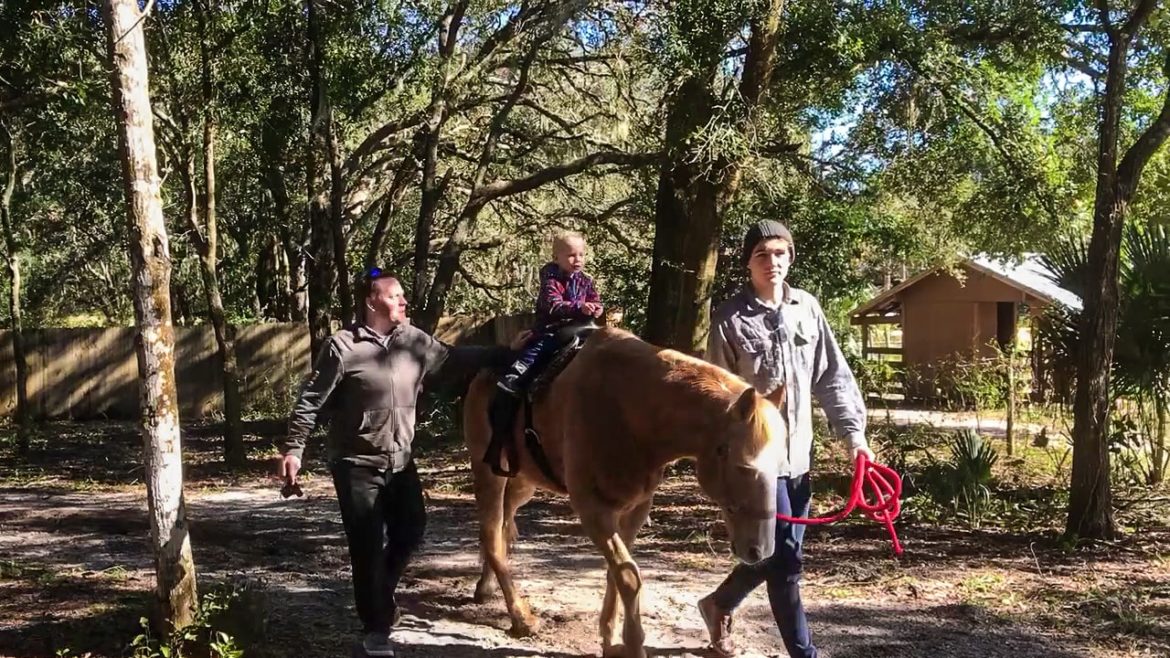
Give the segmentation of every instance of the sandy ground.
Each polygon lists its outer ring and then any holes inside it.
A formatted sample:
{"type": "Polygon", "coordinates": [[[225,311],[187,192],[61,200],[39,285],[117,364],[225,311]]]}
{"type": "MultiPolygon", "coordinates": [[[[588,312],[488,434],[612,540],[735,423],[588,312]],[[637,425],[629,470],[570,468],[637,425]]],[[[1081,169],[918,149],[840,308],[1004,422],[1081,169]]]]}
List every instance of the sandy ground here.
{"type": "MultiPolygon", "coordinates": [[[[857,521],[809,531],[805,597],[817,644],[828,657],[989,657],[1170,656],[1170,531],[1158,527],[1107,550],[1069,552],[1048,534],[1020,535],[908,525],[901,529],[908,553],[900,562],[892,559],[882,530],[873,523],[857,521]]],[[[0,657],[49,657],[68,647],[71,656],[119,656],[136,633],[142,595],[152,585],[144,498],[139,486],[106,484],[101,478],[78,491],[76,470],[0,487],[0,657]]],[[[536,638],[511,639],[502,599],[476,605],[471,599],[479,567],[470,477],[461,448],[451,448],[422,458],[429,517],[426,542],[400,591],[405,620],[394,636],[404,657],[598,656],[597,618],[603,587],[602,560],[583,535],[564,499],[541,495],[520,512],[520,540],[513,557],[518,583],[543,623],[536,638]]],[[[272,482],[258,475],[229,482],[194,478],[187,495],[199,582],[248,581],[266,594],[267,656],[345,657],[357,632],[341,525],[330,483],[319,473],[307,480],[307,498],[281,501],[272,482]]],[[[633,550],[646,582],[643,605],[648,644],[654,656],[706,656],[706,636],[694,603],[716,585],[732,564],[715,509],[704,502],[691,474],[681,467],[662,487],[648,526],[633,550]]],[[[735,632],[746,657],[783,655],[762,587],[739,610],[735,632]]],[[[830,492],[818,493],[821,514],[834,503],[830,492]]]]}

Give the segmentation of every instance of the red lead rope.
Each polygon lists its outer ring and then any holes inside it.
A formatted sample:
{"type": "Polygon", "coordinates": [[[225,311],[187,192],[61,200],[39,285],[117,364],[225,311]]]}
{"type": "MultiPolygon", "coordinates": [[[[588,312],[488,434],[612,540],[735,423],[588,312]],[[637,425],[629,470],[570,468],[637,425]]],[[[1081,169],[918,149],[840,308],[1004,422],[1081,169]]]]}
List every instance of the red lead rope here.
{"type": "Polygon", "coordinates": [[[811,518],[798,518],[779,514],[775,516],[779,520],[802,525],[814,525],[835,523],[847,517],[855,508],[859,508],[867,517],[884,525],[890,535],[895,556],[902,556],[903,550],[892,521],[900,514],[900,500],[902,489],[902,482],[900,477],[892,468],[870,461],[867,455],[863,453],[858,455],[856,462],[850,497],[844,509],[831,515],[811,518]],[[866,497],[866,484],[875,501],[871,503],[866,497]]]}

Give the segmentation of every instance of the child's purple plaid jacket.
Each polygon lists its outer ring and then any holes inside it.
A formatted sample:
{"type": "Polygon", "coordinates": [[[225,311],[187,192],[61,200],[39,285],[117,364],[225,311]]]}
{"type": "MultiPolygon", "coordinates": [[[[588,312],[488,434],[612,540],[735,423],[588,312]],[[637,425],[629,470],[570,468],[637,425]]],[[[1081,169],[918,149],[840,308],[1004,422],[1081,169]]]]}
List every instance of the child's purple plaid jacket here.
{"type": "Polygon", "coordinates": [[[540,330],[568,323],[574,320],[585,320],[591,317],[582,310],[582,305],[587,302],[600,304],[600,299],[592,279],[583,272],[567,273],[554,262],[549,262],[540,270],[541,288],[536,307],[537,317],[537,329],[540,330]]]}

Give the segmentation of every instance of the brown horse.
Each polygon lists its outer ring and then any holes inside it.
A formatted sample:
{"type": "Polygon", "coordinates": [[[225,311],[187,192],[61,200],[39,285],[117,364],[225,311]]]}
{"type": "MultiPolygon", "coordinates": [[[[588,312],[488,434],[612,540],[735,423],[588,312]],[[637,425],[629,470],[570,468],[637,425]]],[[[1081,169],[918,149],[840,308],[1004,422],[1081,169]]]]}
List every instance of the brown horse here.
{"type": "Polygon", "coordinates": [[[466,399],[464,414],[465,440],[471,453],[484,569],[476,588],[476,601],[485,600],[492,591],[492,572],[500,585],[512,623],[511,634],[521,637],[535,633],[537,622],[523,597],[516,592],[507,561],[507,547],[516,537],[514,514],[539,488],[567,494],[585,532],[602,553],[608,565],[607,585],[600,615],[600,632],[604,655],[646,656],[639,609],[642,578],[629,550],[649,511],[654,493],[668,465],[682,458],[696,458],[700,487],[721,507],[737,558],[750,564],[769,557],[774,551],[775,489],[788,432],[777,406],[781,399],[768,400],[727,371],[678,352],[657,348],[620,329],[602,329],[594,333],[534,409],[533,418],[549,460],[567,488],[566,492],[542,473],[524,447],[522,418],[518,419],[516,436],[521,464],[519,475],[510,479],[495,476],[481,459],[490,437],[487,407],[496,390],[492,379],[483,373],[473,383],[466,399]],[[614,644],[618,595],[624,605],[623,645],[614,644]]]}

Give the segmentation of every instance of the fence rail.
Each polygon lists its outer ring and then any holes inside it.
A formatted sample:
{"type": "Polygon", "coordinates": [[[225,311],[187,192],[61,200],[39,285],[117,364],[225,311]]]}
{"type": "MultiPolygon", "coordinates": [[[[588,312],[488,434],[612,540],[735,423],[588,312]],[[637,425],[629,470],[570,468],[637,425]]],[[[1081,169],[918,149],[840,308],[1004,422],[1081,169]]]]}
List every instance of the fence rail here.
{"type": "MultiPolygon", "coordinates": [[[[131,327],[73,328],[25,329],[24,334],[29,375],[28,390],[31,414],[38,419],[130,419],[139,416],[138,367],[134,348],[135,330],[131,327]]],[[[310,367],[310,338],[304,323],[262,323],[235,327],[235,341],[245,409],[281,408],[295,392],[310,367]]],[[[175,327],[175,361],[180,413],[184,419],[205,418],[222,412],[222,376],[211,326],[175,327]]],[[[504,317],[485,323],[483,317],[459,316],[443,319],[435,336],[448,342],[496,342],[496,333],[531,320],[504,317]]],[[[13,416],[16,405],[16,376],[11,331],[0,331],[0,416],[13,416]]]]}

